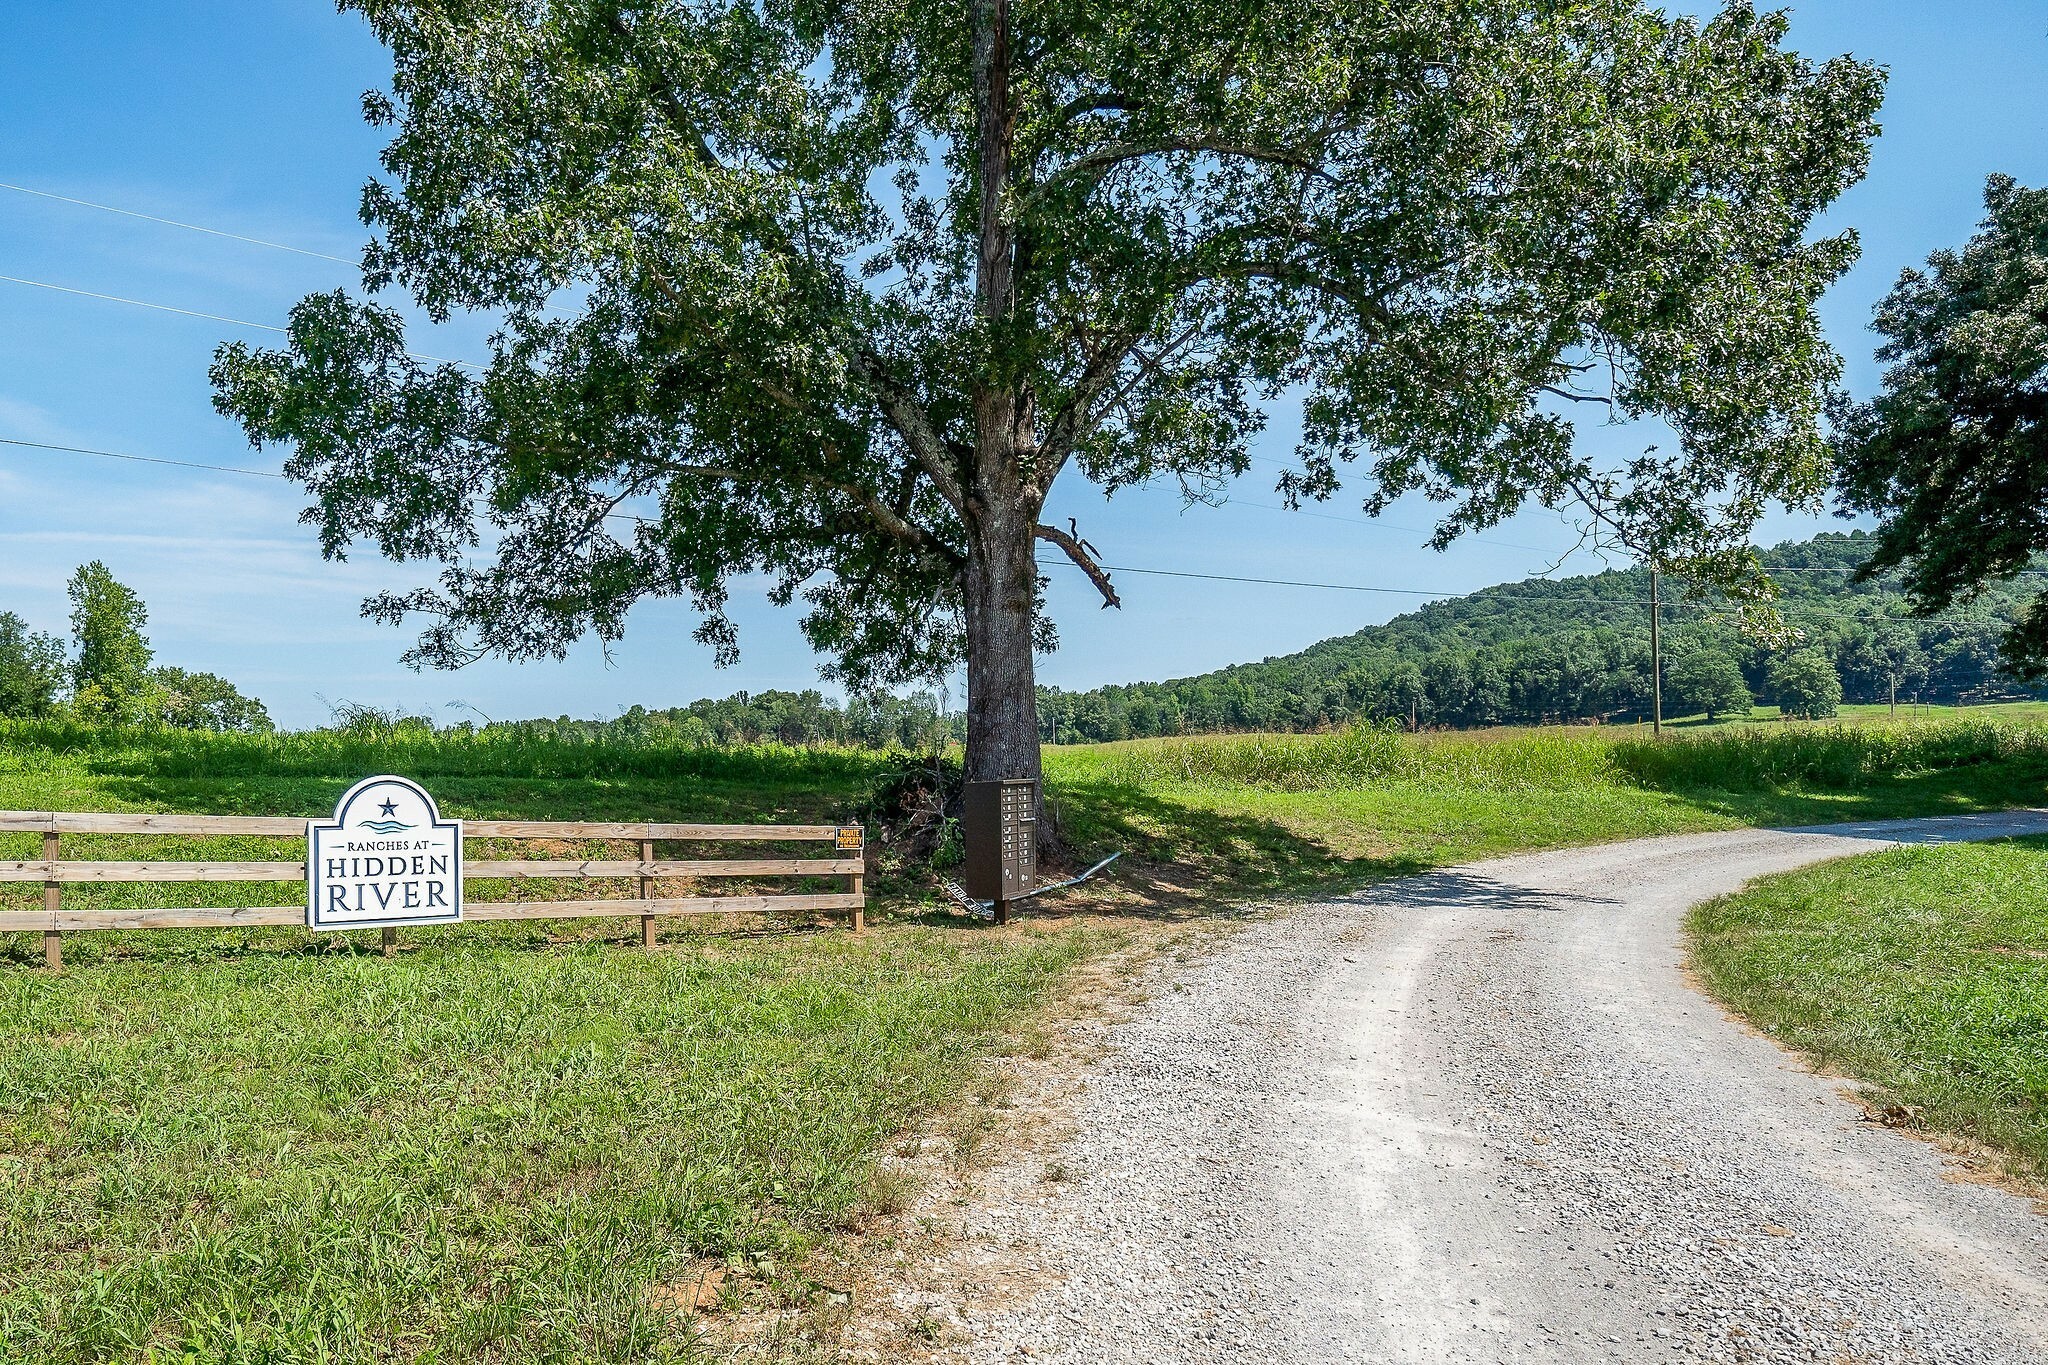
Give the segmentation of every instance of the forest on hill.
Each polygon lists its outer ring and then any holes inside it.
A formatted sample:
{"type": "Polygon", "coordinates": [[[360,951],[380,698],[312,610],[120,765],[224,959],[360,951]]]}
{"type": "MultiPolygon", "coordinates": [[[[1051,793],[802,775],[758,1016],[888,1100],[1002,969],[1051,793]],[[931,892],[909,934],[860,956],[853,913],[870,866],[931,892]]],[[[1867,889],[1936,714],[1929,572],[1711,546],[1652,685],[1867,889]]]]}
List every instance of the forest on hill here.
{"type": "MultiPolygon", "coordinates": [[[[1225,731],[1314,731],[1361,720],[1396,720],[1422,728],[1642,720],[1651,708],[1649,573],[1631,568],[1572,578],[1524,580],[1441,602],[1292,654],[1175,680],[1106,686],[1084,691],[1040,688],[1041,737],[1061,744],[1225,731]]],[[[1894,580],[1849,581],[1872,547],[1869,534],[1849,531],[1778,545],[1762,554],[1782,588],[1781,611],[1801,637],[1787,649],[1762,648],[1736,631],[1725,602],[1687,597],[1683,583],[1666,580],[1663,617],[1665,715],[1741,713],[1757,702],[1824,716],[1840,701],[1965,702],[2048,695],[2001,672],[1997,643],[2033,588],[1995,583],[1972,603],[1930,619],[1911,618],[1894,580]]],[[[33,631],[18,616],[0,611],[0,716],[60,718],[84,724],[239,730],[270,729],[262,704],[212,675],[156,666],[142,630],[147,615],[140,600],[96,564],[82,567],[73,585],[73,644],[33,631]]],[[[662,708],[634,707],[610,718],[485,721],[484,731],[511,730],[550,740],[726,745],[772,742],[929,750],[961,737],[964,721],[932,693],[860,696],[841,702],[815,690],[770,689],[662,708]]],[[[342,702],[325,728],[362,735],[480,727],[342,702]]]]}
{"type": "MultiPolygon", "coordinates": [[[[1649,571],[1633,568],[1571,578],[1526,580],[1447,600],[1291,654],[1182,679],[1106,686],[1085,691],[1040,690],[1041,728],[1047,741],[1072,743],[1231,730],[1309,731],[1363,719],[1395,719],[1425,727],[1460,728],[1507,724],[1634,721],[1648,718],[1652,705],[1649,571]]],[[[1871,553],[1872,536],[1857,530],[1777,545],[1761,553],[1782,588],[1781,613],[1801,637],[1787,649],[1764,648],[1740,635],[1725,601],[1687,597],[1683,584],[1666,578],[1662,627],[1666,715],[1741,712],[1758,702],[1829,714],[1828,697],[1855,702],[1910,701],[1952,703],[2043,695],[2000,671],[1997,642],[2034,588],[1993,583],[1974,602],[1930,619],[1911,618],[1894,577],[1855,584],[1851,572],[1871,553]]]]}

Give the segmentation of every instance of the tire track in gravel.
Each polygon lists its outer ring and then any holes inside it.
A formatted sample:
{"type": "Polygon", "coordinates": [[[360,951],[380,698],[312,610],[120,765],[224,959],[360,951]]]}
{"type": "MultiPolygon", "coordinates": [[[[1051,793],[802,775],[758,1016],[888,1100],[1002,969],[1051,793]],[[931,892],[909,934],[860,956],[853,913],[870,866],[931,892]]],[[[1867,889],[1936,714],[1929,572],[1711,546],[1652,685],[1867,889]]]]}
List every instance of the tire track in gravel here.
{"type": "Polygon", "coordinates": [[[2048,1220],[2012,1194],[1946,1179],[1938,1151],[1866,1123],[1838,1087],[1724,1016],[1684,982],[1680,923],[1688,907],[1764,874],[1889,845],[2048,832],[2048,811],[1779,831],[1733,831],[1529,855],[1408,878],[1252,925],[1209,956],[1161,975],[1149,1004],[1111,1031],[1109,1058],[1090,1073],[1063,1158],[1076,1178],[1043,1201],[1003,1211],[1004,1240],[1048,1281],[1028,1302],[964,1314],[970,1340],[948,1353],[965,1360],[1359,1362],[1648,1361],[2037,1363],[2048,1359],[2048,1220]]]}

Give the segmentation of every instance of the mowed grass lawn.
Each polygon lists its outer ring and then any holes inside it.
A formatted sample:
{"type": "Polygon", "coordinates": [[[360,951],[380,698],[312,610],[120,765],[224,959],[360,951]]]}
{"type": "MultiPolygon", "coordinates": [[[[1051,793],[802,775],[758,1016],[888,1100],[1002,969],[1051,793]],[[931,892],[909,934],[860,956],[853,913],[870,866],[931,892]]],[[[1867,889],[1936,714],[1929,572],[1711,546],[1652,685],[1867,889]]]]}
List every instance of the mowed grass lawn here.
{"type": "Polygon", "coordinates": [[[1694,961],[1712,993],[1743,1016],[1825,1067],[1862,1080],[1879,1104],[1906,1106],[1923,1129],[1968,1138],[2008,1153],[2013,1173],[2048,1185],[2048,839],[2023,839],[1976,845],[1900,848],[1764,879],[1738,894],[1695,909],[1690,919],[1694,961]]]}
{"type": "Polygon", "coordinates": [[[1073,928],[977,940],[923,928],[859,941],[844,933],[655,953],[588,941],[558,950],[452,938],[399,957],[250,951],[181,961],[152,956],[74,967],[60,983],[8,972],[0,1001],[0,1356],[19,1361],[203,1361],[656,1361],[683,1355],[699,1262],[709,1257],[752,1270],[775,1302],[799,1307],[815,1293],[801,1279],[804,1252],[860,1215],[875,1145],[957,1094],[1007,1022],[1044,996],[1091,941],[1073,928]]]}
{"type": "MultiPolygon", "coordinates": [[[[2048,776],[2048,731],[1979,724],[1943,727],[1732,727],[1663,747],[1595,729],[1413,739],[1378,733],[1157,742],[1049,752],[1048,791],[1079,857],[1128,851],[1111,886],[1059,900],[1000,932],[946,911],[927,871],[885,863],[868,936],[807,922],[670,928],[660,952],[641,952],[634,920],[498,923],[409,932],[391,962],[362,933],[315,938],[295,929],[68,934],[64,975],[43,972],[37,935],[0,935],[0,1359],[60,1362],[636,1362],[701,1356],[689,1316],[698,1271],[713,1262],[735,1267],[728,1294],[802,1310],[825,1351],[848,1284],[820,1278],[841,1233],[893,1198],[872,1182],[878,1150],[1000,1074],[988,1062],[1028,1033],[1081,961],[1142,940],[1160,921],[1217,915],[1248,894],[1307,892],[1482,854],[1679,830],[2040,803],[2048,776]]],[[[453,815],[504,818],[839,822],[857,815],[889,764],[882,756],[826,750],[705,750],[434,735],[229,737],[111,734],[0,726],[0,809],[161,810],[302,816],[326,811],[353,780],[384,770],[419,778],[453,815]]],[[[295,840],[65,839],[73,856],[298,858],[295,840]]],[[[67,888],[67,903],[289,904],[296,887],[67,888]]],[[[39,857],[35,835],[0,835],[0,860],[39,857]]],[[[0,887],[0,904],[34,907],[38,886],[0,887]]]]}

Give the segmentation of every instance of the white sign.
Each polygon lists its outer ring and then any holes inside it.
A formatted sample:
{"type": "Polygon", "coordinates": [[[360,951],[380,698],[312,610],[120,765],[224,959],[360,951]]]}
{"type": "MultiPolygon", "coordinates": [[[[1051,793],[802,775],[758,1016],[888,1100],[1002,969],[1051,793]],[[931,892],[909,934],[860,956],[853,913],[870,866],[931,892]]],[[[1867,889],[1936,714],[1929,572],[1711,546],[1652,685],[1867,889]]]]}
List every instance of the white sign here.
{"type": "Polygon", "coordinates": [[[432,798],[418,785],[402,777],[378,776],[356,784],[339,801],[332,820],[308,822],[308,928],[326,930],[460,922],[462,915],[462,831],[460,821],[443,821],[432,798]]]}

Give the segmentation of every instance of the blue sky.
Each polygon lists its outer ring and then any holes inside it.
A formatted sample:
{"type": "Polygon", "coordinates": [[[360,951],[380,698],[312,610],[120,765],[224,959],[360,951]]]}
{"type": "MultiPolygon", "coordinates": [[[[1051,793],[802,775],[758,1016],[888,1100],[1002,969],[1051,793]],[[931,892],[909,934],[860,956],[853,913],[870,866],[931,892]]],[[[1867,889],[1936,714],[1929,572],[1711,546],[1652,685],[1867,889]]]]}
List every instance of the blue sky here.
{"type": "MultiPolygon", "coordinates": [[[[0,447],[0,604],[53,631],[64,623],[63,583],[75,564],[98,557],[145,596],[159,660],[224,673],[264,699],[282,724],[305,726],[325,718],[320,696],[459,716],[458,700],[493,716],[596,715],[747,689],[816,686],[816,664],[787,613],[747,590],[735,594],[744,660],[723,672],[688,638],[693,619],[681,603],[644,603],[609,661],[587,643],[562,664],[483,664],[456,674],[412,673],[396,662],[407,636],[357,618],[364,594],[420,581],[422,569],[360,556],[343,565],[320,560],[290,484],[0,447]]],[[[381,140],[359,117],[360,93],[383,82],[388,64],[359,21],[320,4],[262,0],[94,4],[18,0],[0,17],[0,181],[354,259],[364,236],[354,212],[381,140]]],[[[1818,0],[1792,6],[1794,45],[1813,56],[1853,51],[1893,73],[1870,178],[1838,204],[1830,221],[1862,232],[1864,260],[1825,300],[1825,321],[1859,391],[1873,385],[1869,310],[1904,266],[1965,238],[1980,214],[1983,176],[2001,170],[2037,186],[2048,179],[2048,7],[2035,0],[1818,0]]],[[[216,343],[266,332],[0,281],[0,436],[218,464],[273,467],[210,409],[205,370],[216,343]]],[[[1348,494],[1310,518],[1278,511],[1270,461],[1237,483],[1229,507],[1184,509],[1170,487],[1124,494],[1110,504],[1080,481],[1056,489],[1052,514],[1075,517],[1112,562],[1169,569],[1458,592],[1523,576],[1551,563],[1573,538],[1553,516],[1535,512],[1441,555],[1421,547],[1430,512],[1406,505],[1371,525],[1348,494]]],[[[1282,652],[1392,616],[1414,599],[1124,575],[1122,613],[1102,612],[1078,576],[1055,570],[1051,601],[1065,644],[1042,663],[1042,679],[1067,687],[1181,675],[1282,652]]],[[[0,190],[0,274],[275,326],[303,293],[356,282],[350,267],[0,190]]],[[[482,329],[459,325],[418,335],[418,350],[481,359],[482,329]]],[[[1287,413],[1276,413],[1262,455],[1283,459],[1293,443],[1287,413]]],[[[1779,515],[1764,530],[1766,540],[1805,534],[1815,522],[1779,515]]],[[[1627,444],[1635,434],[1595,430],[1587,439],[1627,444]]],[[[1565,572],[1599,568],[1581,556],[1565,572]]]]}

